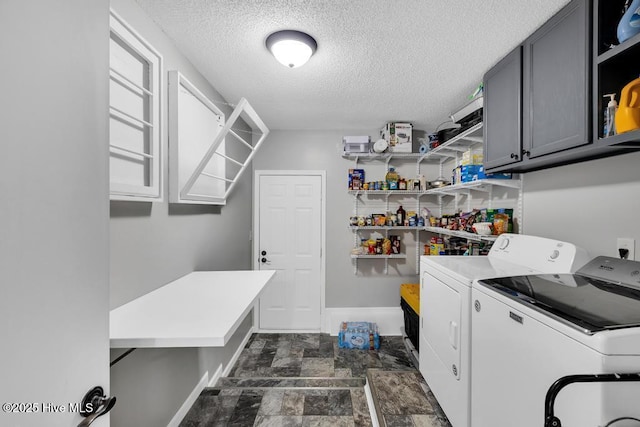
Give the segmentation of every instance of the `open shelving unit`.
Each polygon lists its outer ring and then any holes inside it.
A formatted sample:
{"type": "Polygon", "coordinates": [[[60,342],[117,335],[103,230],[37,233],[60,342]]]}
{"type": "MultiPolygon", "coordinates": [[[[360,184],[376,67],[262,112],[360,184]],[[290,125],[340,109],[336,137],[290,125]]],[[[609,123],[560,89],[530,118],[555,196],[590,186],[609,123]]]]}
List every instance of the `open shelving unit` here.
{"type": "MultiPolygon", "coordinates": [[[[473,210],[473,199],[480,195],[488,201],[486,208],[493,208],[492,203],[496,189],[504,189],[516,191],[514,215],[518,219],[520,229],[522,229],[522,181],[519,177],[512,179],[485,179],[423,190],[347,190],[354,198],[353,215],[358,216],[362,197],[380,198],[380,203],[386,204],[386,211],[389,212],[389,198],[394,197],[406,198],[410,197],[415,199],[415,205],[408,209],[420,212],[422,198],[430,198],[439,209],[438,216],[442,216],[445,204],[456,212],[461,209],[468,212],[473,210]]],[[[483,123],[478,123],[431,150],[425,153],[357,153],[343,154],[343,158],[355,161],[354,168],[358,168],[360,163],[377,161],[384,162],[387,171],[393,159],[405,162],[415,161],[417,175],[419,175],[421,164],[437,165],[439,176],[445,176],[445,167],[447,163],[459,161],[463,152],[483,143],[483,123]]],[[[415,232],[416,275],[419,271],[420,243],[420,231],[441,235],[458,237],[477,242],[494,242],[498,236],[486,236],[438,227],[422,226],[350,226],[347,228],[354,233],[354,246],[358,245],[360,232],[379,232],[386,237],[390,231],[415,232]]],[[[358,274],[358,259],[375,259],[384,260],[384,274],[388,272],[388,260],[408,258],[406,253],[399,255],[351,255],[354,267],[354,274],[358,274]]]]}
{"type": "Polygon", "coordinates": [[[619,147],[640,148],[640,130],[632,131],[607,137],[603,136],[603,112],[608,105],[604,95],[611,93],[616,93],[616,99],[619,103],[622,88],[631,81],[640,77],[640,69],[636,66],[638,56],[640,56],[640,34],[635,35],[622,43],[618,43],[616,31],[622,9],[624,4],[624,0],[595,0],[594,4],[593,59],[593,93],[595,98],[594,103],[594,127],[593,131],[594,139],[598,144],[619,147]]]}

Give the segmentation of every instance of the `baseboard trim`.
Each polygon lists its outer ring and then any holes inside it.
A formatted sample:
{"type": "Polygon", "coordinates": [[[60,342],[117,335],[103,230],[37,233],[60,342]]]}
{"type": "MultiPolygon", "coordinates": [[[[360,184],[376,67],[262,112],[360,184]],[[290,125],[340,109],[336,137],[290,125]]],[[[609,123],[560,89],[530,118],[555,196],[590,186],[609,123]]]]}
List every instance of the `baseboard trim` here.
{"type": "Polygon", "coordinates": [[[221,363],[216,370],[216,371],[213,376],[209,379],[209,381],[207,385],[209,387],[214,387],[219,378],[221,378],[223,375],[224,364],[221,363]]]}
{"type": "Polygon", "coordinates": [[[188,412],[199,396],[203,389],[207,386],[208,380],[209,375],[207,370],[199,382],[179,409],[168,424],[167,427],[178,427],[188,412]]]}
{"type": "Polygon", "coordinates": [[[378,410],[373,397],[373,393],[369,380],[367,376],[365,386],[365,395],[369,409],[370,416],[372,423],[372,427],[380,427],[380,425],[377,414],[377,410],[378,410]]]}
{"type": "MultiPolygon", "coordinates": [[[[236,350],[234,354],[222,372],[221,376],[214,377],[210,383],[210,387],[214,385],[220,377],[224,377],[228,376],[232,369],[234,365],[235,365],[247,343],[251,337],[254,332],[254,328],[251,327],[236,350]]],[[[218,371],[215,372],[218,374],[218,371]]]]}
{"type": "Polygon", "coordinates": [[[270,334],[268,333],[286,334],[301,333],[299,334],[306,333],[319,333],[324,332],[319,329],[308,329],[310,330],[302,329],[288,329],[284,330],[276,329],[259,329],[255,332],[259,333],[270,334]]]}
{"type": "Polygon", "coordinates": [[[220,364],[211,378],[209,378],[209,371],[205,372],[202,378],[176,413],[166,427],[178,427],[186,415],[205,387],[214,387],[219,378],[228,375],[238,359],[242,351],[249,340],[253,332],[253,328],[250,328],[226,366],[222,363],[220,364]]]}
{"type": "Polygon", "coordinates": [[[326,308],[326,318],[324,331],[329,333],[334,336],[338,335],[340,325],[342,321],[367,321],[377,323],[380,335],[389,336],[402,336],[401,328],[404,326],[404,316],[401,307],[340,307],[338,308],[326,308]]]}

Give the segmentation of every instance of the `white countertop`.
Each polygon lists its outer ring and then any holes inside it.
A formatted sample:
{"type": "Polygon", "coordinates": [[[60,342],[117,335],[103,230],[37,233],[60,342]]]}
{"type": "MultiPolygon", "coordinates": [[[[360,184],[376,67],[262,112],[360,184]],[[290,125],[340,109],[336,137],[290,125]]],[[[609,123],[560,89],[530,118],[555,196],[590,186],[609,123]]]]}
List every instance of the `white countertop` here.
{"type": "Polygon", "coordinates": [[[112,310],[110,314],[110,348],[197,347],[220,347],[225,345],[249,312],[267,283],[275,273],[272,269],[260,271],[212,271],[192,272],[168,284],[112,310]]]}

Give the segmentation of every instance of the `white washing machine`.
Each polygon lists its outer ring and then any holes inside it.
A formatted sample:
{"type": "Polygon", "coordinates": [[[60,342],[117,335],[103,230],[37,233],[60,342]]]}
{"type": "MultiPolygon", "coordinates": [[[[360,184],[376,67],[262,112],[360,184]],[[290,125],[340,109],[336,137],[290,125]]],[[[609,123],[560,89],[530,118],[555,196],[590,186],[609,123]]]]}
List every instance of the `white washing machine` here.
{"type": "Polygon", "coordinates": [[[471,394],[471,287],[474,280],[478,279],[550,272],[572,272],[589,260],[586,252],[572,244],[534,236],[511,234],[504,234],[498,237],[487,256],[422,256],[420,266],[420,334],[419,369],[450,421],[453,427],[469,427],[471,423],[470,398],[471,394]]]}
{"type": "MultiPolygon", "coordinates": [[[[640,373],[640,263],[599,256],[573,274],[543,274],[480,280],[473,284],[472,297],[474,301],[472,347],[472,413],[473,427],[540,427],[545,425],[545,397],[551,385],[562,376],[576,375],[640,373]]],[[[569,385],[558,394],[554,411],[564,427],[603,426],[620,417],[640,418],[640,382],[578,383],[569,385]]],[[[639,421],[622,421],[614,426],[637,426],[639,421]]]]}

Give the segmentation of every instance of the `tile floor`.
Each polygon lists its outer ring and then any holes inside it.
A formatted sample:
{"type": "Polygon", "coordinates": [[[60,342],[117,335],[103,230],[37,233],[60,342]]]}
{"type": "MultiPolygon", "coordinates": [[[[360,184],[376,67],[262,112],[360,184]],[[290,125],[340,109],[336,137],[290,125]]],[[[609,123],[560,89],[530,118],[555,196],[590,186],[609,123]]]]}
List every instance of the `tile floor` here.
{"type": "Polygon", "coordinates": [[[337,338],[326,334],[253,334],[227,378],[220,378],[215,387],[205,389],[182,422],[180,427],[227,426],[373,426],[364,390],[365,378],[369,378],[379,420],[382,426],[450,427],[446,418],[417,370],[412,366],[401,337],[382,337],[380,350],[374,351],[338,349],[337,338]]]}

